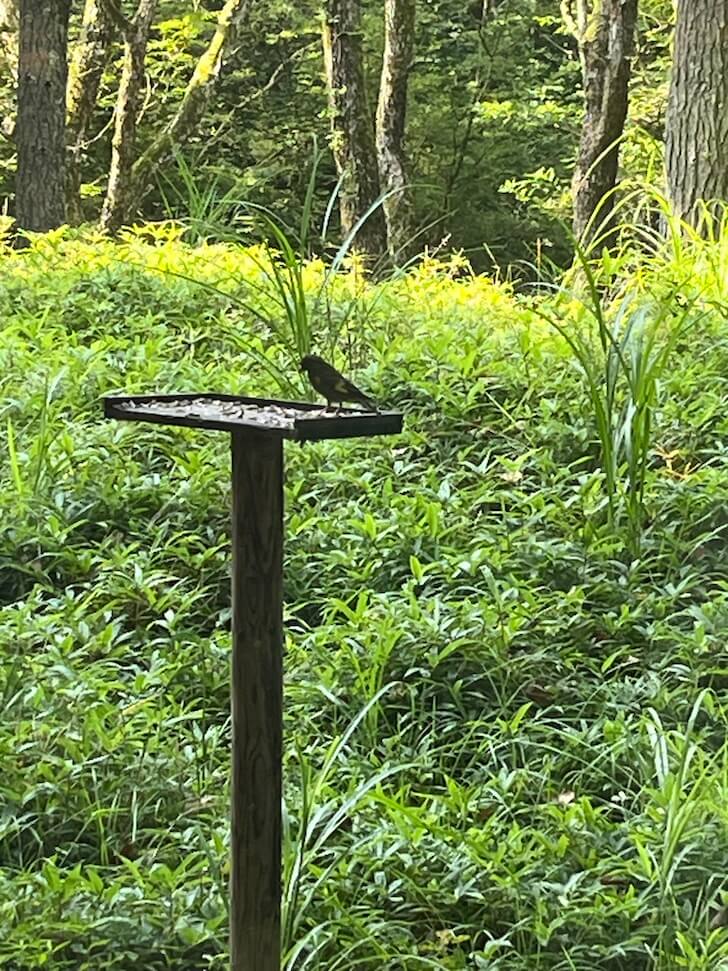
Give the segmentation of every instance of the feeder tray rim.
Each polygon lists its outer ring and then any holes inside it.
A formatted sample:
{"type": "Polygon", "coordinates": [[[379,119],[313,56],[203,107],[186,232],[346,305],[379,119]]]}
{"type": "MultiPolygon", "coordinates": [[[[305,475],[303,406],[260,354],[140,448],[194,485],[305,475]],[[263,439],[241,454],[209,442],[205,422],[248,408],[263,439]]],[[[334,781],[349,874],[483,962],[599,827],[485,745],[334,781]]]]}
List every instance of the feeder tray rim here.
{"type": "Polygon", "coordinates": [[[176,393],[111,395],[103,397],[105,418],[226,431],[303,441],[398,434],[402,429],[403,414],[393,411],[372,412],[349,408],[342,409],[337,413],[326,413],[323,406],[312,403],[211,392],[186,392],[176,393]],[[236,417],[225,413],[201,415],[171,411],[164,407],[177,404],[191,406],[197,401],[246,406],[261,409],[278,409],[283,412],[287,410],[297,412],[286,421],[257,421],[252,417],[236,417]],[[155,402],[163,406],[159,411],[152,410],[155,402]],[[312,412],[311,417],[301,416],[301,412],[312,412]]]}

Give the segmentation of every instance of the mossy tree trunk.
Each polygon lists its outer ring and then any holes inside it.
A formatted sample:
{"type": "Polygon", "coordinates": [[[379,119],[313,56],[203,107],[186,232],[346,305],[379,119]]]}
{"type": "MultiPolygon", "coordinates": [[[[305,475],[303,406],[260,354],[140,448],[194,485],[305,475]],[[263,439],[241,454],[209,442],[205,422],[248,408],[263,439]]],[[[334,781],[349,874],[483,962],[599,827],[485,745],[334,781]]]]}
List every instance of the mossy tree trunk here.
{"type": "Polygon", "coordinates": [[[159,168],[169,157],[174,146],[184,144],[197,130],[219,81],[224,60],[235,40],[239,26],[249,7],[249,0],[227,0],[218,17],[216,30],[206,49],[200,57],[184,93],[179,108],[169,123],[133,165],[133,179],[140,202],[159,168]]]}
{"type": "Polygon", "coordinates": [[[66,127],[67,143],[66,166],[66,208],[67,220],[74,225],[83,221],[80,195],[82,155],[86,148],[95,109],[99,86],[115,30],[115,26],[107,8],[101,0],[85,0],[80,35],[71,52],[67,88],[67,114],[66,127]]]}
{"type": "Polygon", "coordinates": [[[623,134],[628,111],[630,73],[638,4],[637,0],[562,0],[562,13],[578,44],[582,69],[585,112],[572,186],[574,211],[573,226],[575,235],[586,242],[598,235],[607,245],[610,241],[613,228],[614,190],[617,183],[620,141],[623,134]]]}
{"type": "Polygon", "coordinates": [[[126,20],[111,0],[106,0],[107,9],[122,30],[124,41],[124,58],[116,102],[111,160],[108,183],[100,220],[102,228],[115,232],[132,218],[138,199],[132,175],[136,149],[136,131],[140,97],[144,82],[146,51],[152,21],[157,5],[157,0],[141,0],[132,19],[126,20]]]}
{"type": "Polygon", "coordinates": [[[406,258],[408,246],[411,242],[414,222],[411,200],[407,187],[405,141],[408,81],[414,47],[414,32],[417,0],[385,0],[384,10],[385,22],[385,38],[376,121],[376,144],[381,192],[389,194],[383,204],[386,223],[388,251],[395,262],[406,258]]]}
{"type": "Polygon", "coordinates": [[[695,225],[700,225],[702,213],[699,201],[728,202],[728,0],[678,0],[672,72],[666,123],[666,161],[668,192],[675,213],[695,225]]]}
{"type": "MultiPolygon", "coordinates": [[[[224,59],[235,39],[238,27],[249,6],[249,0],[226,0],[218,18],[217,27],[207,47],[200,57],[175,115],[139,158],[135,158],[135,132],[138,103],[144,72],[145,38],[142,50],[142,30],[136,36],[127,29],[125,68],[119,90],[113,155],[108,188],[101,219],[102,226],[113,231],[130,220],[142,201],[159,168],[168,158],[174,146],[184,143],[197,129],[218,83],[224,59]]],[[[156,0],[142,0],[135,21],[140,17],[140,12],[156,4],[156,0]]]]}
{"type": "Polygon", "coordinates": [[[18,107],[16,127],[17,163],[15,212],[18,228],[41,232],[53,229],[65,222],[65,129],[69,0],[19,0],[18,107]]]}
{"type": "MultiPolygon", "coordinates": [[[[326,0],[323,21],[323,49],[329,96],[332,150],[341,182],[339,200],[342,235],[348,237],[358,222],[376,202],[380,194],[380,189],[373,120],[366,94],[363,64],[360,0],[326,0]]],[[[386,231],[382,206],[377,206],[357,232],[354,248],[371,259],[379,258],[386,250],[386,231]]]]}

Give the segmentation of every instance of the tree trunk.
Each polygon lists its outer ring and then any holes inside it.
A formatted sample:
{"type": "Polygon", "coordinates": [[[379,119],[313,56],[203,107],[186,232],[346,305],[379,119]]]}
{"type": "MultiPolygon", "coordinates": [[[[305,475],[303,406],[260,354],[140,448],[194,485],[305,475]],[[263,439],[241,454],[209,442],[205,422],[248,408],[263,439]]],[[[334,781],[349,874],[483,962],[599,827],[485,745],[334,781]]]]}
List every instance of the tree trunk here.
{"type": "MultiPolygon", "coordinates": [[[[124,58],[117,98],[111,162],[108,183],[100,220],[102,228],[114,232],[132,218],[137,200],[132,174],[136,144],[136,129],[140,96],[144,81],[146,52],[149,33],[158,0],[139,0],[139,5],[131,22],[121,21],[124,38],[124,58]]],[[[110,0],[106,7],[120,19],[119,10],[110,6],[110,0]]]]}
{"type": "Polygon", "coordinates": [[[394,261],[406,259],[408,244],[411,240],[414,221],[410,195],[407,191],[405,136],[408,78],[413,54],[416,0],[385,0],[385,38],[376,121],[376,144],[380,183],[383,192],[392,193],[383,203],[389,253],[394,261]]]}
{"type": "Polygon", "coordinates": [[[573,226],[575,235],[586,242],[598,235],[608,246],[613,228],[614,189],[617,183],[619,156],[619,144],[627,117],[629,80],[638,4],[637,0],[562,0],[562,11],[567,24],[577,39],[581,59],[585,105],[585,113],[572,186],[574,207],[573,226]]]}
{"type": "Polygon", "coordinates": [[[223,61],[235,38],[237,29],[249,6],[249,0],[227,0],[219,16],[216,30],[208,46],[199,59],[185,91],[179,109],[168,125],[153,141],[133,166],[133,180],[137,196],[140,200],[153,179],[155,173],[167,158],[173,146],[184,142],[195,132],[202,118],[219,79],[223,61]]]}
{"type": "Polygon", "coordinates": [[[728,202],[728,0],[678,0],[672,73],[666,123],[666,160],[668,192],[675,213],[695,225],[700,225],[702,215],[699,204],[700,200],[728,202]]]}
{"type": "MultiPolygon", "coordinates": [[[[323,27],[323,45],[331,118],[331,143],[337,170],[340,176],[339,205],[343,237],[348,237],[357,223],[377,200],[380,193],[378,169],[372,120],[366,96],[363,66],[360,15],[360,0],[326,0],[323,27]]],[[[386,251],[386,230],[381,205],[372,212],[358,231],[353,245],[361,254],[375,258],[386,251]]]]}
{"type": "Polygon", "coordinates": [[[67,89],[67,117],[66,122],[67,144],[66,167],[66,210],[68,222],[77,224],[83,221],[80,195],[82,154],[87,146],[87,140],[94,113],[100,81],[108,58],[110,44],[114,34],[114,25],[107,9],[100,0],[85,0],[80,37],[73,49],[70,62],[67,89]]]}
{"type": "Polygon", "coordinates": [[[65,126],[69,0],[21,0],[19,10],[18,109],[16,129],[17,163],[15,212],[18,228],[41,232],[56,228],[64,223],[65,126]]]}

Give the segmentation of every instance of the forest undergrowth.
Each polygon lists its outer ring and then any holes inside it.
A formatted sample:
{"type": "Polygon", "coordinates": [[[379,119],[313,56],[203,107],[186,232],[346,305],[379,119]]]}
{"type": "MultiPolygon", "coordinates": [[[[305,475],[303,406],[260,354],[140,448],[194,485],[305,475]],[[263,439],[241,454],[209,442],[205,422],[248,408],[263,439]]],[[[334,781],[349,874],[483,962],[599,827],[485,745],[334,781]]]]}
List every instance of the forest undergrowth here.
{"type": "Polygon", "coordinates": [[[184,244],[170,226],[129,230],[121,243],[60,231],[4,258],[0,291],[0,429],[0,602],[0,966],[9,970],[193,971],[226,967],[229,720],[229,450],[225,435],[104,421],[103,394],[203,390],[288,397],[309,395],[294,364],[301,340],[338,351],[336,361],[382,404],[406,413],[401,437],[286,447],[284,960],[287,971],[474,969],[518,971],[666,971],[728,968],[727,806],[728,433],[728,239],[673,238],[670,246],[588,258],[551,289],[473,275],[463,259],[430,260],[394,279],[368,284],[349,262],[322,287],[326,267],[316,260],[300,267],[298,297],[314,314],[289,313],[266,249],[184,244]]]}

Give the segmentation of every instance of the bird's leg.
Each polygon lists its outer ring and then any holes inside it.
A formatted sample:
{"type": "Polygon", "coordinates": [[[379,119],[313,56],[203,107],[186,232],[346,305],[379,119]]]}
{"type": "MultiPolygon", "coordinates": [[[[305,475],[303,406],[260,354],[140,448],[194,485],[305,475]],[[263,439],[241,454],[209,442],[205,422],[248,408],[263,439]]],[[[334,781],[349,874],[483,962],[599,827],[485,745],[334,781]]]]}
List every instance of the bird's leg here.
{"type": "Polygon", "coordinates": [[[338,416],[340,415],[342,408],[342,402],[339,402],[334,415],[338,416]]]}

